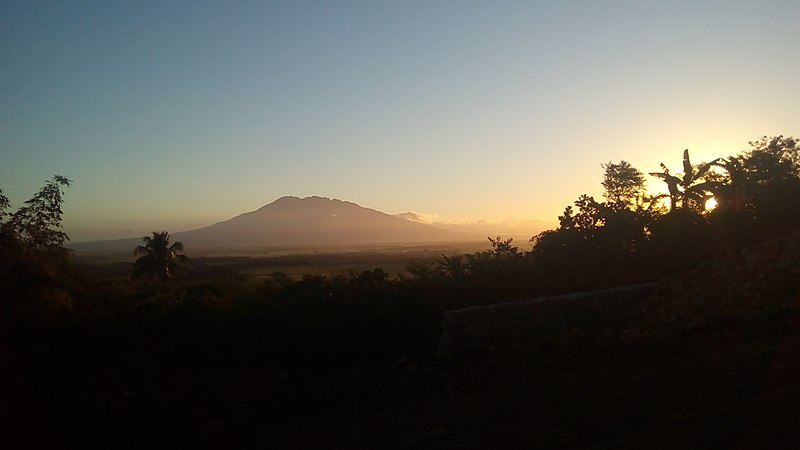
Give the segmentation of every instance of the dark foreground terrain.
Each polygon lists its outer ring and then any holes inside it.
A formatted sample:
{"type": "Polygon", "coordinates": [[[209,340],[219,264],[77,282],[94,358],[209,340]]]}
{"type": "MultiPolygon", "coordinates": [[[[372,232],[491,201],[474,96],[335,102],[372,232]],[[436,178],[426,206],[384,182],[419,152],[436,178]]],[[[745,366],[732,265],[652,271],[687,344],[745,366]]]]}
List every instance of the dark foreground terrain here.
{"type": "Polygon", "coordinates": [[[341,416],[311,421],[282,430],[272,436],[282,446],[290,448],[550,448],[564,449],[640,448],[796,448],[800,443],[800,416],[797,405],[800,400],[800,386],[797,381],[800,374],[800,339],[796,318],[760,324],[723,334],[699,333],[678,338],[662,347],[646,350],[636,359],[501,382],[472,392],[450,395],[369,414],[341,416]]]}
{"type": "MultiPolygon", "coordinates": [[[[738,305],[723,316],[710,314],[720,280],[708,275],[718,265],[664,280],[648,298],[617,306],[628,321],[601,329],[569,317],[580,317],[582,305],[558,312],[561,322],[543,334],[528,356],[513,355],[490,345],[455,358],[384,362],[356,367],[304,368],[301,363],[288,370],[252,361],[236,361],[195,351],[179,357],[152,341],[160,335],[143,329],[133,336],[110,329],[79,331],[43,327],[0,347],[2,448],[82,448],[89,445],[111,448],[384,448],[388,449],[531,448],[581,449],[640,448],[798,448],[800,440],[800,320],[796,292],[752,310],[738,305]],[[660,307],[664,296],[676,297],[670,307],[660,307]],[[707,300],[699,307],[695,296],[705,293],[707,300]]],[[[749,278],[732,281],[733,290],[784,272],[751,269],[749,278]]],[[[747,269],[746,263],[737,260],[716,271],[720,275],[747,269]]],[[[164,337],[166,347],[191,336],[164,337]]]]}
{"type": "MultiPolygon", "coordinates": [[[[83,448],[90,445],[111,448],[370,448],[403,449],[510,448],[601,449],[606,448],[787,449],[800,447],[800,311],[798,299],[798,235],[794,234],[661,280],[648,296],[616,302],[541,302],[538,307],[544,326],[520,335],[519,342],[487,342],[447,357],[438,356],[434,345],[410,359],[380,359],[381,349],[363,350],[370,342],[348,346],[368,353],[351,357],[319,343],[264,337],[265,331],[229,337],[248,323],[246,318],[203,316],[201,308],[132,322],[97,318],[90,322],[68,324],[61,319],[19,327],[0,347],[2,448],[83,448]],[[292,344],[289,356],[269,351],[292,344]]],[[[137,314],[156,314],[150,306],[133,310],[137,314]]]]}
{"type": "Polygon", "coordinates": [[[315,375],[251,372],[211,368],[164,367],[153,373],[122,374],[123,365],[137,366],[136,361],[118,361],[92,368],[72,367],[73,373],[35,374],[8,345],[2,349],[3,448],[74,448],[89,444],[120,448],[203,446],[235,448],[625,448],[796,448],[800,443],[800,315],[794,314],[761,320],[724,330],[688,333],[646,345],[623,357],[586,367],[563,367],[521,377],[504,377],[503,373],[488,375],[477,367],[473,378],[461,367],[457,384],[448,384],[447,367],[403,369],[404,379],[393,368],[375,368],[373,373],[350,373],[328,384],[292,378],[315,375]],[[289,391],[303,387],[323,391],[296,393],[296,400],[276,394],[276,383],[289,391]],[[409,393],[380,392],[387,389],[409,389],[410,384],[419,389],[409,393]],[[414,370],[437,370],[435,374],[414,374],[414,370]],[[394,379],[379,381],[372,379],[383,375],[394,379]]]}

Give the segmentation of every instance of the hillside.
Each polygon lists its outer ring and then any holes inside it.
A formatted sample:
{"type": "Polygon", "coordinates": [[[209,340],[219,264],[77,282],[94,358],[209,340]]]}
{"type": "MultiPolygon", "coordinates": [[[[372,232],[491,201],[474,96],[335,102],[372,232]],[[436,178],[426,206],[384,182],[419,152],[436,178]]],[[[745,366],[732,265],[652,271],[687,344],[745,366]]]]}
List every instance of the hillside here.
{"type": "MultiPolygon", "coordinates": [[[[258,209],[209,226],[189,231],[172,233],[172,241],[182,241],[187,249],[263,247],[274,246],[322,246],[359,244],[418,243],[449,242],[479,240],[484,237],[440,229],[433,226],[402,219],[379,211],[363,207],[351,202],[314,196],[303,198],[287,196],[278,199],[258,209]]],[[[80,252],[129,250],[139,244],[140,238],[74,243],[68,246],[80,252]]]]}

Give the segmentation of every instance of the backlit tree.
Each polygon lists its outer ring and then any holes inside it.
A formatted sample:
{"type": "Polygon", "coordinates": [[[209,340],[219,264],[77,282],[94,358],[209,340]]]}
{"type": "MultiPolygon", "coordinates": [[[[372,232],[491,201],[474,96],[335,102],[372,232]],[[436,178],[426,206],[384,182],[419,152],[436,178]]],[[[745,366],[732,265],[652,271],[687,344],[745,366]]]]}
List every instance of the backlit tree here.
{"type": "Polygon", "coordinates": [[[143,239],[145,246],[139,245],[134,250],[134,256],[138,256],[133,269],[133,276],[150,275],[154,276],[161,280],[168,280],[173,278],[180,269],[180,263],[189,261],[188,257],[177,252],[184,250],[182,242],[169,243],[169,234],[166,230],[161,232],[153,232],[151,236],[145,236],[143,239]]]}

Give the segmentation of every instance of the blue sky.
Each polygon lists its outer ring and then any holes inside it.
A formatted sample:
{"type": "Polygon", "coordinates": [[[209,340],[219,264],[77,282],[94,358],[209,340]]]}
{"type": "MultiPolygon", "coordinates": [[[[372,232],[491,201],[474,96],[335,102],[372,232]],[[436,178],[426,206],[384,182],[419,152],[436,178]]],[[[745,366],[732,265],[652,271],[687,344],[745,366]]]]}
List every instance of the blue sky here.
{"type": "Polygon", "coordinates": [[[284,195],[336,197],[390,213],[413,210],[445,222],[552,220],[581,193],[600,195],[601,163],[625,159],[645,172],[657,170],[661,160],[679,172],[682,149],[689,148],[695,161],[737,153],[761,135],[799,135],[800,2],[680,1],[671,2],[577,1],[228,2],[47,2],[4,2],[0,27],[0,187],[18,206],[55,173],[73,178],[65,206],[65,227],[74,240],[144,235],[155,229],[184,230],[210,224],[257,208],[284,195]]]}

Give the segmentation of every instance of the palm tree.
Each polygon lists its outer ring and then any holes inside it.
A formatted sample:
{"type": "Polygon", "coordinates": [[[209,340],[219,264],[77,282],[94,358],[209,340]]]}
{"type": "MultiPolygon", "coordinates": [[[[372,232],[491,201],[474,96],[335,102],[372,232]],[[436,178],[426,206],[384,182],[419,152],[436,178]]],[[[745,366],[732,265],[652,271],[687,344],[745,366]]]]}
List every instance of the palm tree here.
{"type": "Polygon", "coordinates": [[[142,240],[146,243],[145,247],[140,245],[135,248],[133,254],[138,257],[134,265],[133,272],[133,276],[137,277],[145,274],[149,274],[157,277],[162,280],[167,280],[172,279],[180,268],[179,263],[188,261],[189,257],[176,253],[183,250],[183,245],[180,241],[169,245],[169,233],[165,231],[160,232],[153,232],[152,236],[145,236],[142,240]]]}

